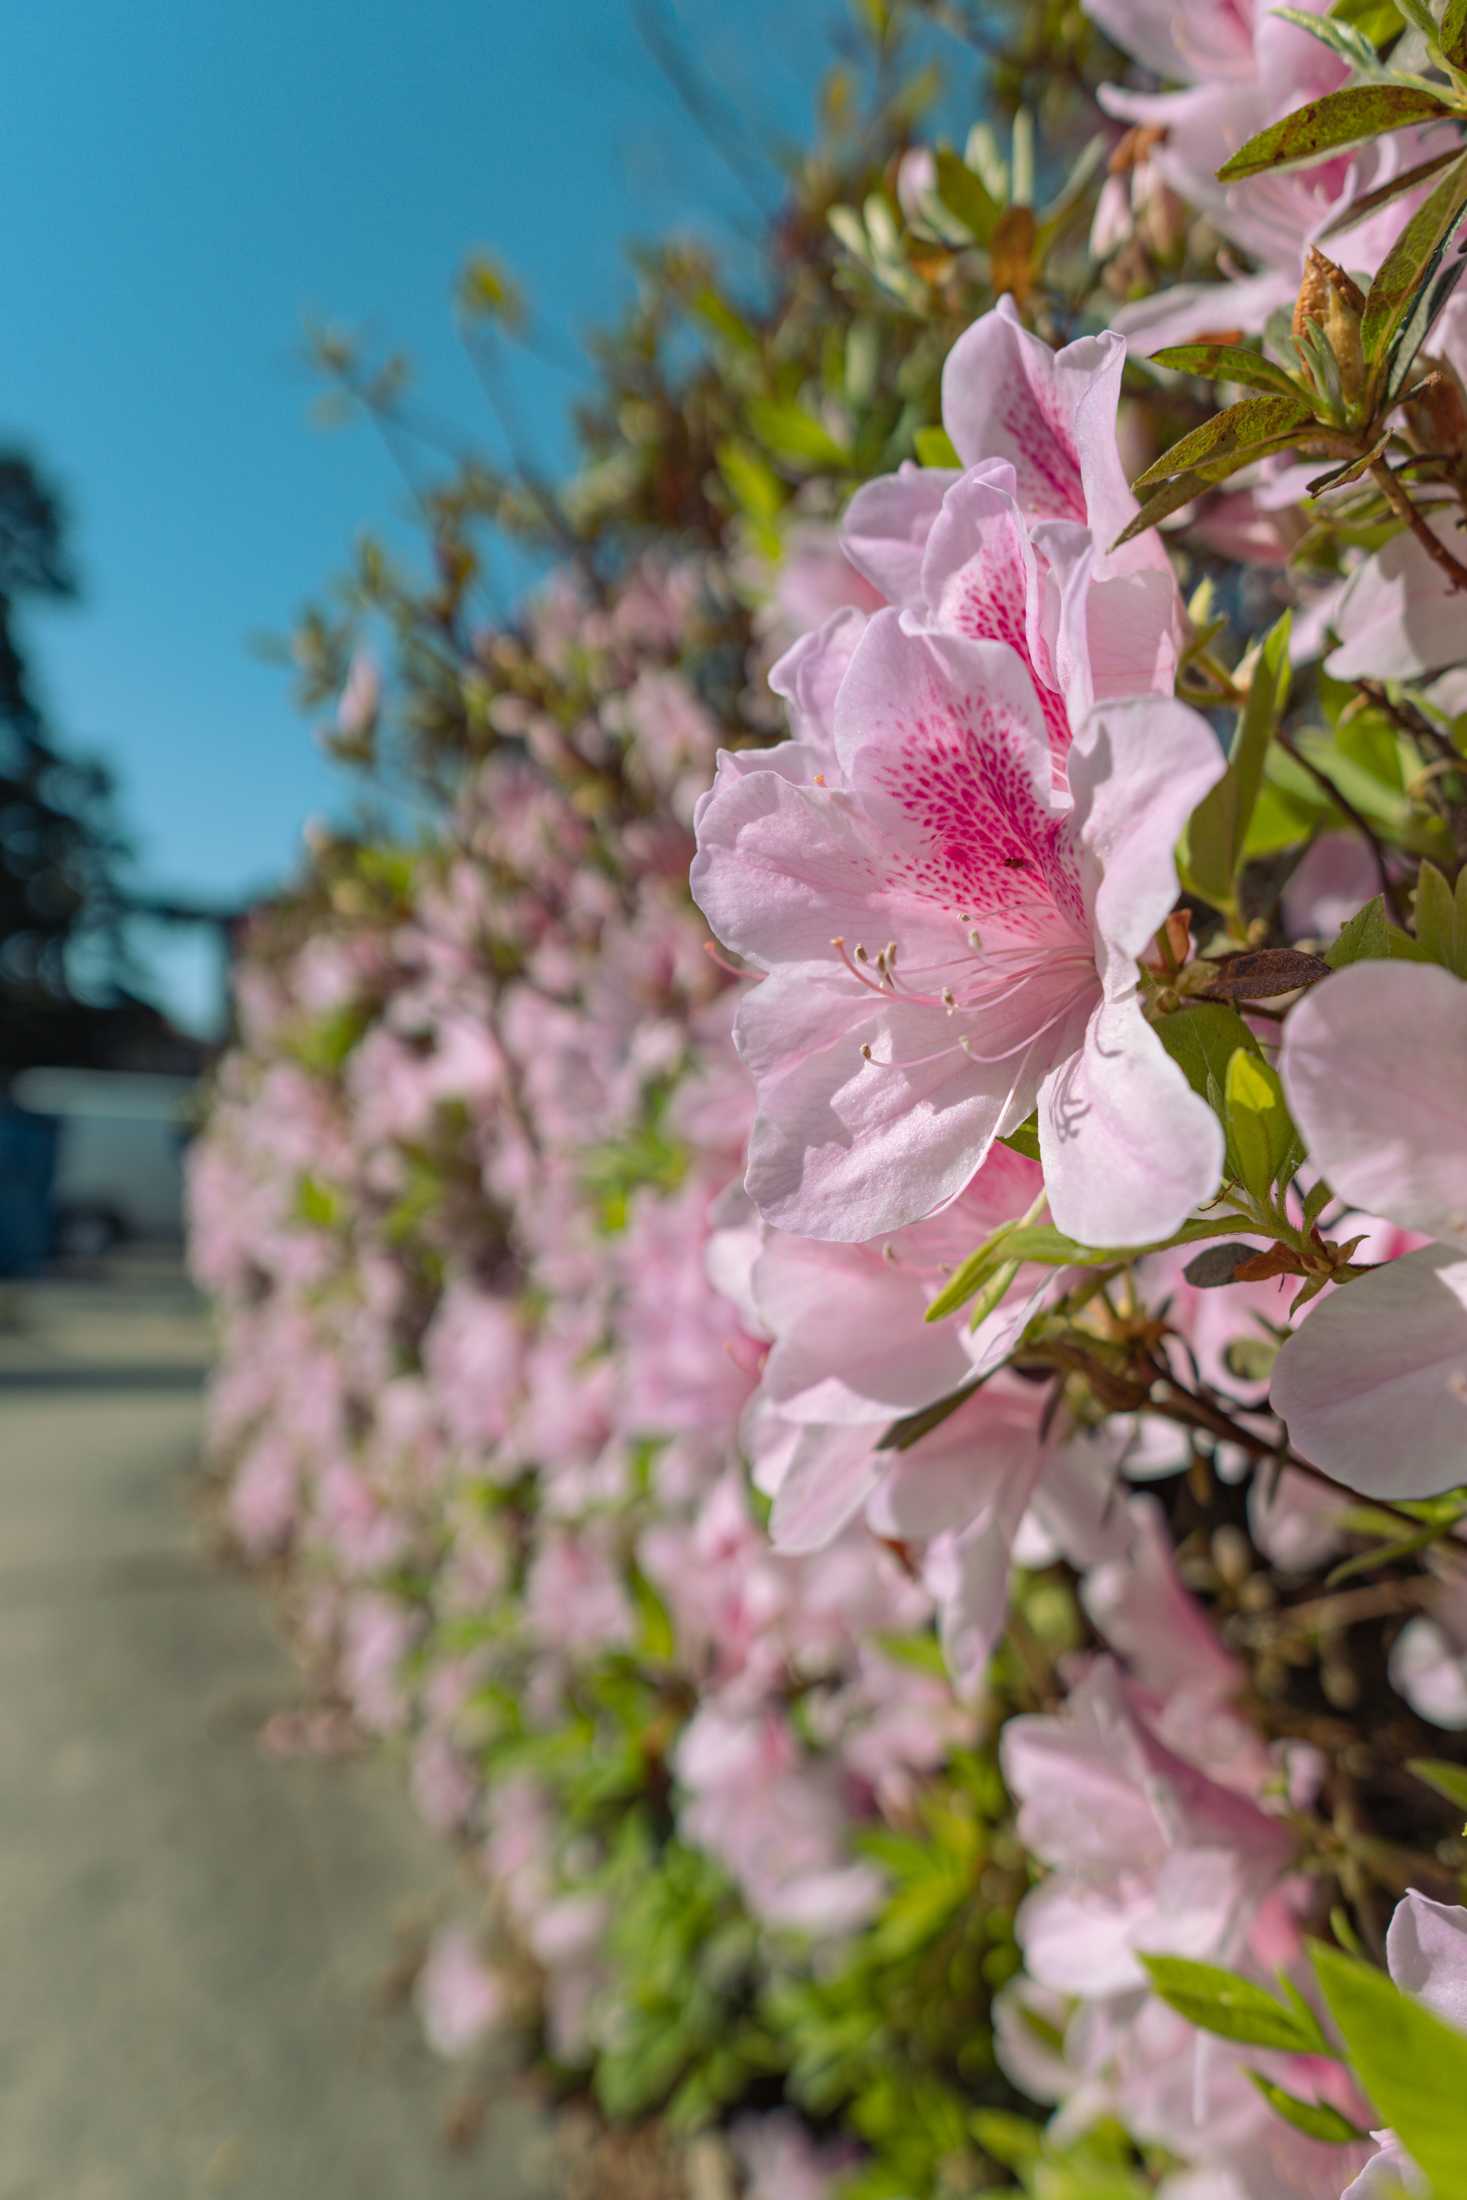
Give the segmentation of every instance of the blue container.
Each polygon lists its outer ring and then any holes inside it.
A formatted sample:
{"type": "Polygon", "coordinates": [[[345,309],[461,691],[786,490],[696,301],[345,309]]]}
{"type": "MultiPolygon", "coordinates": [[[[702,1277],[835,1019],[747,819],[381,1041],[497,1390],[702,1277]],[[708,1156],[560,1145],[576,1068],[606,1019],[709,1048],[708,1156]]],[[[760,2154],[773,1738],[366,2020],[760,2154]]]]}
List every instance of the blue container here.
{"type": "Polygon", "coordinates": [[[0,1277],[28,1277],[40,1272],[50,1255],[53,1230],[53,1193],[60,1126],[57,1120],[0,1102],[0,1277]]]}

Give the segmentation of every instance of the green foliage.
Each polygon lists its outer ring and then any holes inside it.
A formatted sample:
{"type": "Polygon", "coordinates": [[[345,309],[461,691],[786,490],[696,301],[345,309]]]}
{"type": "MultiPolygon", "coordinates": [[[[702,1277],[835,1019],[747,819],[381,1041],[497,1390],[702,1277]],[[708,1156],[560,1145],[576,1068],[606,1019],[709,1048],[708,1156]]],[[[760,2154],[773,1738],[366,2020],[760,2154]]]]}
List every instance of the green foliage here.
{"type": "Polygon", "coordinates": [[[1367,361],[1378,359],[1395,336],[1454,233],[1467,205],[1467,155],[1462,156],[1449,168],[1422,205],[1411,216],[1371,282],[1361,322],[1361,338],[1367,361]]]}
{"type": "Polygon", "coordinates": [[[1467,980],[1467,867],[1459,874],[1455,893],[1437,866],[1425,861],[1418,872],[1414,914],[1416,938],[1425,954],[1458,977],[1467,980]]]}
{"type": "Polygon", "coordinates": [[[1231,182],[1273,170],[1311,165],[1331,153],[1344,150],[1391,132],[1448,116],[1451,111],[1435,93],[1409,85],[1383,83],[1347,86],[1308,103],[1247,141],[1218,171],[1221,180],[1231,182]]]}
{"type": "Polygon", "coordinates": [[[1333,970],[1361,961],[1390,959],[1422,962],[1432,960],[1423,942],[1414,938],[1391,920],[1386,911],[1383,897],[1376,896],[1346,924],[1337,939],[1325,953],[1325,959],[1333,970]]]}
{"type": "Polygon", "coordinates": [[[980,244],[990,243],[1003,210],[978,173],[950,150],[942,149],[936,155],[938,196],[947,208],[980,244]]]}
{"type": "Polygon", "coordinates": [[[1173,1956],[1142,1956],[1153,1990],[1174,2010],[1197,2028],[1239,2044],[1301,2054],[1324,2054],[1330,2050],[1316,2018],[1296,1994],[1284,2000],[1242,1975],[1218,1966],[1173,1956]]]}
{"type": "Polygon", "coordinates": [[[1407,1769],[1467,1816],[1467,1768],[1447,1761],[1430,1759],[1420,1759],[1409,1761],[1407,1769]]]}
{"type": "Polygon", "coordinates": [[[1467,2036],[1401,1991],[1382,1972],[1331,1947],[1316,1943],[1311,1950],[1314,1968],[1330,2014],[1348,2052],[1351,2067],[1378,2113],[1442,2197],[1460,2192],[1463,2166],[1467,2161],[1467,2036]]]}
{"type": "Polygon", "coordinates": [[[1168,347],[1151,354],[1152,364],[1215,381],[1253,388],[1259,391],[1298,399],[1301,394],[1293,378],[1257,351],[1238,344],[1220,343],[1187,344],[1168,347]]]}
{"type": "Polygon", "coordinates": [[[1312,403],[1296,391],[1245,398],[1212,417],[1186,436],[1136,478],[1135,489],[1151,488],[1201,467],[1227,462],[1237,466],[1289,444],[1298,429],[1312,418],[1312,403]]]}
{"type": "Polygon", "coordinates": [[[1246,700],[1238,720],[1224,776],[1202,801],[1189,823],[1178,865],[1184,886],[1226,912],[1236,908],[1237,877],[1247,849],[1249,830],[1262,786],[1266,751],[1287,707],[1291,677],[1289,647],[1293,615],[1286,612],[1265,637],[1254,662],[1246,700]]]}
{"type": "Polygon", "coordinates": [[[1259,1056],[1240,1048],[1230,1058],[1225,1079],[1223,1119],[1227,1138],[1228,1174],[1264,1207],[1271,1201],[1276,1186],[1287,1182],[1303,1159],[1303,1148],[1291,1119],[1277,1072],[1259,1056]]]}

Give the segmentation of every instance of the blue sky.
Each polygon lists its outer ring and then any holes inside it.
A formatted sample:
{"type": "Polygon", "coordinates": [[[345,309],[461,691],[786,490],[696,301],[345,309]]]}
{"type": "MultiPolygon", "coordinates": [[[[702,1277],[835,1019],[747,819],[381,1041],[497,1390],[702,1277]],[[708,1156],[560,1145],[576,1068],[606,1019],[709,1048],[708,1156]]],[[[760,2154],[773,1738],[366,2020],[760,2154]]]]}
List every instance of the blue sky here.
{"type": "MultiPolygon", "coordinates": [[[[626,294],[625,241],[748,210],[737,185],[702,144],[639,41],[625,0],[52,0],[8,13],[0,125],[8,315],[0,346],[0,436],[27,444],[67,496],[83,602],[34,617],[29,633],[58,728],[72,745],[102,752],[116,765],[145,880],[175,892],[241,899],[290,870],[303,820],[341,803],[341,786],[290,703],[286,678],[250,655],[250,635],[286,629],[297,606],[339,565],[356,532],[402,509],[402,485],[366,431],[324,434],[309,424],[313,385],[299,355],[308,316],[354,325],[412,354],[434,409],[477,426],[484,414],[451,332],[450,287],[467,249],[491,246],[519,273],[542,316],[572,342],[626,294]]],[[[804,133],[834,0],[675,0],[688,45],[749,128],[804,133]]],[[[548,463],[564,464],[571,377],[541,367],[519,369],[518,405],[548,463]]],[[[208,998],[206,948],[166,952],[168,997],[188,1013],[208,998]]]]}

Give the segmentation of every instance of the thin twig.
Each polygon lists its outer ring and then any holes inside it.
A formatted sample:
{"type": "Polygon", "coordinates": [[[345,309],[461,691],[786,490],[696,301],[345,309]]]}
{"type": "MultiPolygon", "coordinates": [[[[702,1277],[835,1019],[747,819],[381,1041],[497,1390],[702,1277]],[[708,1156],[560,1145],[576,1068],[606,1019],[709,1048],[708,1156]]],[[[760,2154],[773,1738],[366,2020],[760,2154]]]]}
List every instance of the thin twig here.
{"type": "Polygon", "coordinates": [[[1426,553],[1444,574],[1454,590],[1467,590],[1467,566],[1457,559],[1436,534],[1421,511],[1398,481],[1389,464],[1382,458],[1370,464],[1369,474],[1396,514],[1410,530],[1426,553]]]}
{"type": "Polygon", "coordinates": [[[1397,885],[1391,875],[1383,845],[1365,817],[1344,795],[1333,780],[1301,751],[1290,737],[1279,731],[1275,737],[1281,747],[1315,782],[1362,836],[1368,845],[1380,880],[1383,896],[1394,920],[1404,927],[1406,920],[1397,885]]]}

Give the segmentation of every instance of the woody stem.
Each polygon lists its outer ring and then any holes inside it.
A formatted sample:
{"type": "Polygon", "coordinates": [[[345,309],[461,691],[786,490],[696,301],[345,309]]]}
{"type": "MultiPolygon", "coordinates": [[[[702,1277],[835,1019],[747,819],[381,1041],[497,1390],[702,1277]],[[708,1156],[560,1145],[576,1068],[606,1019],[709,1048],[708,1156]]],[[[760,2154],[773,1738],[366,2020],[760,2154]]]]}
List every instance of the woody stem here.
{"type": "Polygon", "coordinates": [[[1410,530],[1430,558],[1446,576],[1454,590],[1467,590],[1467,566],[1457,559],[1431,528],[1425,516],[1412,500],[1386,461],[1380,458],[1369,466],[1370,476],[1397,515],[1410,530]]]}

